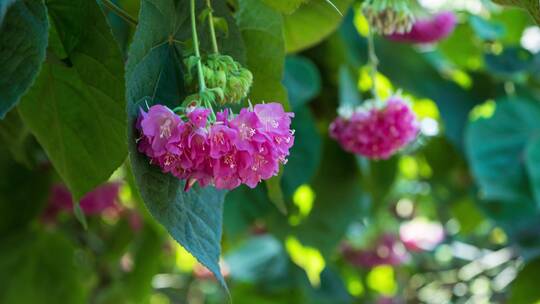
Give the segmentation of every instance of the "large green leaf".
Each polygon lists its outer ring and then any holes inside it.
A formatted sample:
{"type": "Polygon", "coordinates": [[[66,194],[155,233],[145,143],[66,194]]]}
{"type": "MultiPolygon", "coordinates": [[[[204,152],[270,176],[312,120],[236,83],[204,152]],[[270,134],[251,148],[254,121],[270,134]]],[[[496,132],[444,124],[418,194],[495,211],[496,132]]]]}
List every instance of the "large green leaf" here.
{"type": "Polygon", "coordinates": [[[263,235],[261,236],[255,236],[248,239],[238,248],[228,254],[225,259],[231,270],[231,275],[236,281],[253,283],[270,282],[286,278],[288,274],[289,261],[282,244],[274,237],[270,235],[263,235]]]}
{"type": "Polygon", "coordinates": [[[1,26],[4,17],[8,9],[16,0],[2,0],[4,1],[0,2],[0,24],[1,26]]]}
{"type": "Polygon", "coordinates": [[[321,78],[318,70],[316,66],[312,61],[305,57],[299,56],[287,56],[285,63],[285,72],[283,82],[287,90],[292,110],[300,109],[301,107],[319,94],[321,90],[321,78]]]}
{"type": "Polygon", "coordinates": [[[311,182],[312,178],[316,173],[320,163],[321,159],[322,140],[317,128],[315,120],[309,108],[305,106],[296,110],[292,126],[295,131],[295,144],[291,149],[287,164],[285,166],[282,181],[283,190],[286,196],[291,196],[300,185],[311,182]]]}
{"type": "Polygon", "coordinates": [[[7,114],[4,120],[0,121],[0,141],[10,151],[13,158],[18,162],[28,167],[32,167],[36,161],[34,152],[32,148],[38,145],[19,115],[18,110],[15,108],[7,114]]]}
{"type": "Polygon", "coordinates": [[[252,229],[257,220],[261,220],[266,215],[273,211],[278,212],[272,205],[265,190],[265,185],[261,184],[254,189],[251,189],[246,186],[242,186],[235,189],[227,194],[224,210],[224,231],[228,240],[233,242],[243,237],[247,234],[250,234],[252,229]]]}
{"type": "Polygon", "coordinates": [[[493,0],[493,2],[503,5],[507,5],[519,7],[525,9],[526,9],[536,22],[536,23],[540,25],[540,3],[536,0],[493,0]]]}
{"type": "MultiPolygon", "coordinates": [[[[292,14],[284,17],[284,30],[287,52],[297,52],[314,45],[318,43],[337,29],[341,21],[343,16],[332,7],[327,1],[321,0],[311,0],[300,7],[292,14]]],[[[352,1],[350,0],[332,0],[336,7],[345,15],[352,1]]]]}
{"type": "Polygon", "coordinates": [[[509,303],[518,304],[522,304],[537,303],[540,299],[540,291],[537,286],[537,282],[538,274],[540,270],[540,259],[536,259],[526,264],[524,268],[520,271],[514,282],[512,282],[509,303]]]}
{"type": "Polygon", "coordinates": [[[8,303],[27,304],[40,303],[47,304],[68,303],[79,304],[86,303],[86,293],[81,273],[76,264],[75,250],[72,244],[60,235],[36,231],[28,232],[24,231],[0,240],[0,290],[0,303],[8,303]]]}
{"type": "Polygon", "coordinates": [[[540,207],[540,134],[536,133],[528,144],[526,148],[526,166],[529,179],[529,183],[536,202],[540,207]]]}
{"type": "Polygon", "coordinates": [[[27,226],[29,222],[38,216],[43,209],[51,182],[51,172],[45,167],[37,167],[31,170],[15,162],[10,156],[10,154],[5,147],[0,145],[0,237],[27,226]],[[32,188],[32,192],[27,190],[32,188]]]}
{"type": "Polygon", "coordinates": [[[48,24],[46,8],[42,0],[26,0],[22,1],[4,1],[0,2],[0,69],[2,72],[0,75],[0,119],[2,119],[11,108],[16,105],[19,100],[33,83],[42,63],[45,58],[48,36],[48,24]]]}
{"type": "Polygon", "coordinates": [[[51,58],[44,65],[33,87],[23,99],[19,108],[23,120],[45,150],[54,166],[77,200],[110,177],[112,173],[126,158],[124,97],[123,74],[123,64],[121,55],[100,9],[95,1],[85,1],[81,4],[70,0],[55,0],[48,3],[51,18],[58,32],[69,33],[71,24],[63,17],[65,12],[72,14],[85,29],[77,43],[70,47],[70,35],[60,35],[60,40],[68,57],[62,60],[58,59],[51,52],[51,58]]]}
{"type": "Polygon", "coordinates": [[[482,199],[506,202],[525,202],[533,200],[526,171],[526,156],[525,152],[527,145],[540,133],[540,126],[537,121],[540,116],[540,106],[537,102],[516,98],[498,101],[495,113],[491,118],[478,120],[469,125],[466,134],[466,151],[472,171],[480,188],[482,199]]]}
{"type": "Polygon", "coordinates": [[[254,103],[267,102],[282,102],[287,108],[287,93],[282,83],[284,71],[285,49],[282,26],[283,26],[283,19],[280,13],[276,11],[259,0],[240,0],[236,19],[242,35],[246,48],[247,66],[253,74],[254,78],[254,83],[250,93],[250,98],[254,103]]]}
{"type": "MultiPolygon", "coordinates": [[[[187,192],[182,191],[185,183],[170,175],[163,174],[159,168],[150,164],[148,158],[137,151],[134,124],[140,106],[144,107],[155,104],[165,104],[172,107],[180,104],[187,94],[184,90],[182,60],[185,51],[183,47],[191,37],[191,26],[189,16],[189,1],[157,0],[143,0],[138,27],[128,55],[127,72],[127,87],[129,122],[128,135],[130,161],[135,179],[141,195],[151,214],[166,228],[173,238],[190,252],[218,278],[223,285],[225,284],[219,268],[220,244],[222,225],[222,211],[225,192],[209,187],[202,189],[196,186],[187,192]]],[[[215,12],[221,17],[225,17],[229,24],[229,36],[219,38],[221,51],[243,62],[243,45],[238,31],[227,8],[224,3],[215,2],[215,12]]],[[[209,33],[202,25],[199,30],[203,52],[209,49],[209,33]]],[[[204,1],[198,1],[198,11],[203,10],[204,1]]]]}
{"type": "Polygon", "coordinates": [[[267,5],[281,12],[286,14],[290,14],[294,12],[302,3],[306,3],[310,0],[263,0],[267,5]]]}

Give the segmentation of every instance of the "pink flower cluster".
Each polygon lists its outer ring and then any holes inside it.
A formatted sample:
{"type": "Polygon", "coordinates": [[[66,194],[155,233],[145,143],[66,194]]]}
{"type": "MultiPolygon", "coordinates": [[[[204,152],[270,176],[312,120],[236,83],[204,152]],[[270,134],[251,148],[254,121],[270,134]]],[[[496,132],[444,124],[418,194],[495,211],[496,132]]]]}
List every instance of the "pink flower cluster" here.
{"type": "MultiPolygon", "coordinates": [[[[121,184],[117,183],[105,183],[85,195],[80,201],[80,207],[86,215],[95,215],[100,214],[107,210],[115,211],[119,211],[120,207],[117,203],[121,184]]],[[[47,207],[44,212],[43,216],[46,221],[54,220],[59,213],[63,211],[72,212],[74,203],[73,198],[68,188],[62,184],[54,184],[50,191],[49,199],[47,207]]]]}
{"type": "Polygon", "coordinates": [[[334,120],[330,126],[330,136],[339,142],[343,148],[347,151],[373,159],[387,159],[400,149],[408,144],[415,139],[419,131],[419,125],[414,113],[405,101],[403,101],[400,97],[394,96],[387,101],[383,108],[372,107],[370,108],[359,108],[349,117],[339,117],[334,120]]]}
{"type": "Polygon", "coordinates": [[[381,265],[388,265],[397,266],[406,262],[410,258],[403,245],[396,236],[389,234],[382,234],[375,242],[374,247],[367,249],[357,249],[348,244],[344,244],[341,250],[344,257],[350,264],[359,267],[373,267],[381,265]]]}
{"type": "Polygon", "coordinates": [[[456,16],[451,12],[442,12],[429,19],[416,21],[413,26],[410,32],[406,33],[395,33],[387,37],[390,39],[396,41],[424,44],[436,42],[446,37],[452,33],[456,25],[456,16]]]}
{"type": "Polygon", "coordinates": [[[252,109],[243,108],[238,115],[232,117],[227,111],[217,112],[215,122],[210,123],[208,118],[211,113],[209,109],[197,107],[187,108],[185,120],[163,105],[153,105],[147,113],[142,110],[136,126],[140,132],[138,150],[150,158],[151,163],[159,166],[164,173],[170,173],[180,179],[186,180],[186,192],[196,181],[202,186],[213,185],[219,189],[233,189],[244,183],[253,189],[262,180],[268,179],[278,173],[280,164],[286,163],[289,150],[294,142],[294,132],[290,128],[293,113],[285,112],[281,104],[277,103],[256,104],[252,109]]]}

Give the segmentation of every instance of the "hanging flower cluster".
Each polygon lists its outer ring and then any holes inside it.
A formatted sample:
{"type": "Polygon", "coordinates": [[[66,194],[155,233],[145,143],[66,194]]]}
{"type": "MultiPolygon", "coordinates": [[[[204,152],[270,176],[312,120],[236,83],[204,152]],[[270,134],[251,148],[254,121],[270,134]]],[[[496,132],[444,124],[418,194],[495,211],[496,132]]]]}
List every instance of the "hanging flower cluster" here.
{"type": "Polygon", "coordinates": [[[347,151],[364,156],[371,159],[387,159],[399,150],[414,140],[419,132],[419,125],[416,117],[407,102],[398,96],[393,96],[382,106],[375,105],[371,103],[356,109],[350,113],[344,113],[335,119],[330,126],[330,136],[339,142],[343,148],[347,151]]]}
{"type": "Polygon", "coordinates": [[[411,31],[407,33],[394,33],[388,36],[389,39],[396,41],[424,44],[436,42],[446,37],[452,33],[456,25],[456,15],[452,12],[442,12],[428,19],[416,21],[412,27],[411,31]]]}
{"type": "Polygon", "coordinates": [[[277,175],[280,164],[285,164],[294,140],[294,132],[290,128],[293,113],[285,112],[281,104],[277,103],[258,104],[253,107],[243,108],[237,116],[226,110],[217,113],[215,121],[210,120],[211,109],[199,107],[188,107],[184,119],[163,105],[153,105],[147,112],[141,111],[137,125],[140,135],[138,145],[139,151],[147,155],[153,164],[158,165],[164,173],[170,173],[180,179],[186,180],[186,191],[197,181],[201,186],[212,185],[219,189],[233,189],[244,183],[253,189],[261,181],[277,175]]]}
{"type": "MultiPolygon", "coordinates": [[[[238,103],[247,96],[251,87],[253,80],[253,75],[249,70],[243,67],[230,56],[218,54],[209,54],[202,62],[202,69],[206,85],[208,89],[215,93],[215,101],[222,105],[238,103]]],[[[197,88],[196,66],[199,59],[195,56],[191,56],[186,60],[186,64],[188,71],[187,82],[197,88]]]]}
{"type": "Polygon", "coordinates": [[[414,23],[415,19],[414,15],[410,8],[411,6],[411,0],[387,0],[383,1],[377,0],[365,0],[362,5],[362,11],[374,32],[386,35],[390,35],[396,33],[406,33],[410,31],[414,23]]]}
{"type": "Polygon", "coordinates": [[[174,111],[163,105],[154,105],[145,111],[141,109],[136,124],[139,133],[138,150],[150,158],[151,163],[160,167],[163,173],[171,174],[185,182],[185,191],[189,190],[197,181],[201,187],[212,185],[219,189],[233,189],[243,184],[253,188],[260,182],[277,175],[281,164],[285,164],[294,140],[294,131],[290,129],[293,113],[286,112],[280,103],[259,104],[243,108],[236,116],[226,105],[231,104],[238,104],[247,97],[253,81],[253,74],[229,56],[220,54],[212,20],[212,9],[207,1],[209,26],[212,43],[213,53],[202,56],[199,47],[196,25],[195,0],[190,3],[193,43],[193,55],[185,58],[187,88],[197,92],[187,97],[174,111]],[[222,111],[214,112],[214,106],[220,107],[222,111]]]}

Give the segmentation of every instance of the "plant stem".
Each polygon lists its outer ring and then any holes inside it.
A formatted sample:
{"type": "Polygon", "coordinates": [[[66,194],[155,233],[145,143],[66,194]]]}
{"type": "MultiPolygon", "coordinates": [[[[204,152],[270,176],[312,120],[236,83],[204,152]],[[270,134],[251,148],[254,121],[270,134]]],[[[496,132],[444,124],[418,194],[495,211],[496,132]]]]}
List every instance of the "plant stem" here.
{"type": "Polygon", "coordinates": [[[191,0],[190,2],[191,14],[191,18],[192,32],[193,40],[195,55],[198,59],[197,64],[198,77],[199,81],[199,86],[200,92],[202,92],[206,90],[201,60],[201,56],[200,54],[198,37],[196,25],[195,6],[195,0],[191,0]]]}
{"type": "Polygon", "coordinates": [[[212,44],[214,54],[219,54],[219,51],[216,36],[213,19],[213,12],[211,4],[211,0],[206,0],[206,3],[209,10],[208,20],[209,22],[209,26],[212,44]]]}
{"type": "Polygon", "coordinates": [[[102,4],[109,10],[125,21],[129,24],[133,26],[137,26],[137,20],[131,16],[125,11],[121,8],[109,0],[102,0],[102,4]]]}
{"type": "Polygon", "coordinates": [[[375,52],[374,37],[374,35],[372,27],[370,25],[368,36],[368,60],[370,68],[370,76],[372,80],[372,85],[371,92],[372,90],[372,95],[376,102],[380,99],[379,98],[377,91],[377,75],[378,59],[375,52]]]}

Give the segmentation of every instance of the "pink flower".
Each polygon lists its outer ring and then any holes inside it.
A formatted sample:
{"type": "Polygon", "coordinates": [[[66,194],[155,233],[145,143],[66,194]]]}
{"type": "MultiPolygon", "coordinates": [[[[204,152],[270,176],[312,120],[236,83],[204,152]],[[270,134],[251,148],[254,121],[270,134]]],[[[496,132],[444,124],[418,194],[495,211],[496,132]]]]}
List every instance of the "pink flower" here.
{"type": "MultiPolygon", "coordinates": [[[[80,200],[80,207],[86,215],[95,215],[103,213],[105,210],[118,208],[117,199],[119,194],[120,184],[118,183],[107,183],[98,187],[87,194],[80,200]]],[[[48,205],[44,212],[44,219],[53,219],[62,211],[72,212],[74,203],[73,198],[67,187],[62,184],[55,184],[51,189],[49,197],[48,205]]]]}
{"type": "Polygon", "coordinates": [[[432,250],[444,240],[445,235],[444,230],[441,224],[436,222],[430,222],[425,219],[417,218],[408,222],[402,223],[399,230],[400,239],[408,250],[413,251],[432,250]]]}
{"type": "Polygon", "coordinates": [[[395,266],[400,265],[407,261],[409,257],[404,247],[395,236],[388,234],[384,234],[377,239],[373,247],[365,250],[354,248],[347,244],[342,247],[342,252],[345,259],[354,266],[363,267],[367,267],[369,268],[381,265],[390,265],[395,266]]]}
{"type": "Polygon", "coordinates": [[[168,108],[160,105],[152,106],[147,114],[141,111],[140,127],[143,134],[146,138],[146,143],[139,148],[143,152],[151,152],[153,156],[160,156],[166,153],[165,147],[171,138],[175,137],[178,124],[181,122],[180,118],[168,108]],[[151,149],[149,151],[147,145],[150,145],[151,149]]]}
{"type": "Polygon", "coordinates": [[[346,151],[364,156],[373,159],[387,159],[416,138],[419,130],[418,122],[414,113],[407,104],[399,97],[390,97],[382,109],[373,106],[369,108],[358,108],[349,118],[341,117],[336,118],[330,126],[329,131],[330,136],[339,142],[346,151]]]}
{"type": "Polygon", "coordinates": [[[224,124],[220,124],[216,123],[210,127],[209,142],[210,140],[210,149],[209,154],[211,158],[218,159],[235,149],[234,142],[238,139],[239,135],[237,130],[232,128],[224,124]]]}
{"type": "Polygon", "coordinates": [[[394,41],[416,43],[423,44],[436,42],[446,37],[452,33],[456,25],[456,17],[454,13],[450,12],[441,12],[430,19],[424,20],[419,20],[415,22],[410,32],[401,34],[397,33],[388,36],[388,38],[394,41]]]}
{"type": "Polygon", "coordinates": [[[188,118],[191,124],[197,128],[202,128],[206,126],[209,114],[210,114],[210,110],[205,108],[200,108],[193,107],[195,108],[188,108],[187,115],[188,118]]]}
{"type": "Polygon", "coordinates": [[[258,104],[254,106],[254,111],[261,123],[261,131],[269,134],[288,135],[290,131],[291,120],[294,116],[294,113],[286,113],[283,108],[281,104],[277,103],[271,103],[267,104],[258,104]]]}
{"type": "Polygon", "coordinates": [[[190,108],[186,111],[187,121],[184,121],[178,116],[162,106],[153,106],[148,113],[142,112],[135,127],[141,132],[138,141],[138,150],[150,158],[151,163],[160,166],[163,173],[170,173],[178,178],[186,181],[186,191],[197,181],[201,187],[212,185],[220,189],[234,189],[242,183],[254,188],[262,180],[271,178],[279,172],[279,165],[286,162],[289,151],[294,142],[294,132],[290,129],[291,119],[295,114],[285,112],[279,103],[271,103],[263,105],[256,105],[254,109],[243,108],[237,116],[230,115],[227,110],[217,113],[216,120],[209,123],[210,110],[203,108],[190,108]],[[164,129],[167,135],[161,137],[164,129]]]}

